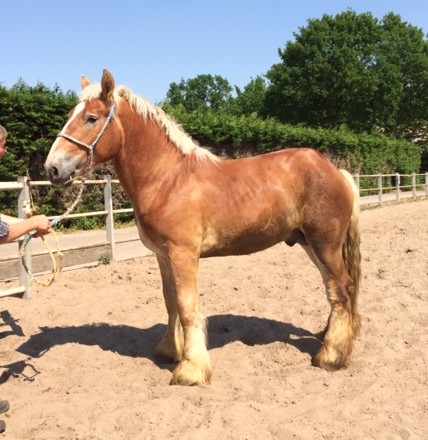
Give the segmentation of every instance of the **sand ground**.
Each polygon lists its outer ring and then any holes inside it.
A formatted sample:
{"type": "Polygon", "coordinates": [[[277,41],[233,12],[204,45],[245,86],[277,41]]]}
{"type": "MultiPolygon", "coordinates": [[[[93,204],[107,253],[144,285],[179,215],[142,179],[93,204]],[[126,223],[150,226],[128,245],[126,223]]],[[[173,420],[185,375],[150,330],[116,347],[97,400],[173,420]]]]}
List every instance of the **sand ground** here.
{"type": "Polygon", "coordinates": [[[173,365],[157,361],[152,352],[165,330],[166,314],[162,297],[159,271],[154,257],[140,258],[61,274],[50,288],[34,287],[31,301],[8,297],[0,300],[0,399],[8,399],[12,409],[0,417],[7,422],[7,430],[0,438],[15,440],[139,440],[164,439],[197,440],[344,439],[428,439],[427,331],[428,251],[428,200],[365,211],[361,213],[363,281],[360,302],[363,325],[349,369],[332,373],[313,367],[310,359],[320,347],[313,335],[325,326],[329,310],[319,273],[300,248],[281,245],[250,256],[207,259],[201,261],[200,280],[201,300],[204,312],[209,318],[209,341],[214,373],[211,385],[203,387],[169,386],[173,365]]]}

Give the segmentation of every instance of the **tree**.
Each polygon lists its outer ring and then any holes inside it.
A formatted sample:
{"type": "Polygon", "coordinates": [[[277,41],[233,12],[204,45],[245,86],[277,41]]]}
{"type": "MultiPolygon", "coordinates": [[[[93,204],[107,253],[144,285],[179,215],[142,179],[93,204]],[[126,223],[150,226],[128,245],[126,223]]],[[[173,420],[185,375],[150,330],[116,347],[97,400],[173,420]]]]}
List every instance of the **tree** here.
{"type": "Polygon", "coordinates": [[[428,105],[428,43],[421,30],[402,22],[399,16],[388,14],[384,19],[382,25],[382,32],[384,36],[379,50],[378,63],[377,67],[380,80],[380,86],[378,92],[378,99],[385,97],[384,106],[379,108],[380,119],[389,122],[384,125],[390,133],[396,135],[403,135],[412,139],[414,132],[421,132],[421,128],[425,127],[425,138],[426,134],[428,115],[427,111],[428,105]]]}
{"type": "Polygon", "coordinates": [[[428,44],[422,31],[401,21],[400,17],[390,13],[380,22],[369,13],[357,14],[351,10],[334,16],[325,15],[320,19],[309,20],[307,28],[301,28],[295,42],[288,42],[284,50],[278,50],[282,62],[272,66],[266,76],[270,80],[263,112],[264,116],[273,116],[284,122],[331,128],[345,125],[357,131],[375,131],[380,129],[387,134],[401,137],[416,124],[420,127],[427,122],[428,86],[428,44]]]}
{"type": "Polygon", "coordinates": [[[178,83],[171,83],[167,94],[167,98],[164,104],[167,106],[177,107],[182,106],[189,113],[208,110],[219,111],[224,109],[228,106],[232,96],[232,87],[227,80],[218,75],[207,75],[199,75],[192,79],[185,80],[183,79],[178,83]]]}
{"type": "Polygon", "coordinates": [[[234,100],[234,112],[239,115],[248,115],[253,114],[260,115],[264,105],[266,95],[267,87],[265,79],[258,75],[255,79],[251,79],[250,83],[245,86],[243,90],[236,86],[236,97],[234,100]]]}

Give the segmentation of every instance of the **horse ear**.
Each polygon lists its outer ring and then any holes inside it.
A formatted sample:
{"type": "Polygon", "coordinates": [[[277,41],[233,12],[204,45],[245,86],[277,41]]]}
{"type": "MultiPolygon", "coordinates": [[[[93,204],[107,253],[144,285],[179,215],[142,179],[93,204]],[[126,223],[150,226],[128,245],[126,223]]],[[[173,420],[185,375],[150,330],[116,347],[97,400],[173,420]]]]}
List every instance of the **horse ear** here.
{"type": "Polygon", "coordinates": [[[84,75],[82,75],[81,80],[81,86],[82,90],[87,86],[91,84],[91,81],[84,75]]]}
{"type": "Polygon", "coordinates": [[[104,69],[103,72],[101,83],[101,99],[107,103],[109,105],[113,103],[114,99],[113,95],[114,93],[115,85],[115,81],[111,73],[106,69],[104,69]]]}

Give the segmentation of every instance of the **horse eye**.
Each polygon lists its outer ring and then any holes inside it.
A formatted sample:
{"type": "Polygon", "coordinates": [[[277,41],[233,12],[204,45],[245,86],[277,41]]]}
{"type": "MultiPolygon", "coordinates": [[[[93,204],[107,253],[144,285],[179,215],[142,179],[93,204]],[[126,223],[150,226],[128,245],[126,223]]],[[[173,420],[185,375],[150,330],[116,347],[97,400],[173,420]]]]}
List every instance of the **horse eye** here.
{"type": "Polygon", "coordinates": [[[86,123],[91,124],[91,125],[96,123],[98,120],[98,118],[96,116],[90,115],[86,118],[86,123]]]}

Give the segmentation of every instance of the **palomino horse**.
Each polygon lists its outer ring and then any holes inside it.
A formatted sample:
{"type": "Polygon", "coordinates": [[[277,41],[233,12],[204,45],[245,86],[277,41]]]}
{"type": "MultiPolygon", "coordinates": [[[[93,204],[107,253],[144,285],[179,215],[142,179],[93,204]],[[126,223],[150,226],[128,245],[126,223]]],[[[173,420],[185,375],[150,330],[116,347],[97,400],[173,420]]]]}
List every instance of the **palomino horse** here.
{"type": "Polygon", "coordinates": [[[268,248],[279,242],[284,242],[291,246],[297,243],[303,247],[322,275],[331,309],[321,348],[314,360],[314,364],[328,370],[335,370],[347,365],[360,324],[357,304],[360,276],[360,263],[358,213],[358,196],[351,176],[346,172],[340,171],[328,160],[313,149],[293,148],[249,158],[231,160],[221,159],[200,147],[159,108],[134,95],[129,88],[115,85],[113,76],[105,69],[100,84],[92,85],[86,77],[82,77],[82,99],[71,112],[68,121],[52,146],[45,164],[46,173],[54,184],[66,184],[69,180],[81,175],[97,164],[112,160],[118,176],[132,203],[141,240],[156,256],[159,264],[168,319],[166,333],[156,349],[156,354],[179,363],[173,373],[171,383],[187,385],[208,383],[213,371],[207,348],[205,320],[200,310],[197,281],[199,258],[204,257],[248,254],[268,248]]]}

